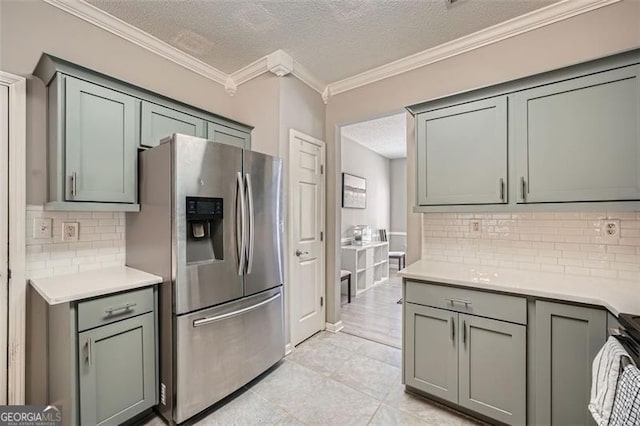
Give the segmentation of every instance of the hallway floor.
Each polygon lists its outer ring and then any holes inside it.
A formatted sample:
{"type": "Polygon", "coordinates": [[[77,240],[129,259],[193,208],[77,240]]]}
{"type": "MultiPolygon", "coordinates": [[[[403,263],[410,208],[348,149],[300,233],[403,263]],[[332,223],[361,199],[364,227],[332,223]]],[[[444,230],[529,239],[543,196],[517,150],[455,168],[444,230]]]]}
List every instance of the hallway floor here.
{"type": "Polygon", "coordinates": [[[390,279],[368,290],[356,297],[352,297],[352,301],[348,305],[346,295],[342,295],[341,317],[344,332],[401,349],[402,337],[402,305],[397,303],[402,296],[402,278],[397,275],[397,269],[389,269],[390,279]]]}
{"type": "MultiPolygon", "coordinates": [[[[215,409],[194,419],[196,425],[386,425],[476,425],[474,421],[421,398],[405,392],[401,382],[401,350],[343,333],[321,332],[301,344],[277,366],[260,378],[251,383],[215,409]]],[[[158,426],[164,424],[156,417],[145,426],[158,426]]]]}

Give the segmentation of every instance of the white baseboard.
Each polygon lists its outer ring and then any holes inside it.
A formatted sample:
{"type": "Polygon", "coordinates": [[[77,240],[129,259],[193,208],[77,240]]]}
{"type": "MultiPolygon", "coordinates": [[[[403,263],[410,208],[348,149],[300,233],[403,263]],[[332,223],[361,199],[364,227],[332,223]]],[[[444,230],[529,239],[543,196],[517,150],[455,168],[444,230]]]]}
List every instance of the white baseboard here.
{"type": "Polygon", "coordinates": [[[291,343],[287,343],[285,346],[285,356],[289,355],[293,350],[293,345],[291,343]]]}
{"type": "Polygon", "coordinates": [[[332,323],[328,323],[328,321],[325,325],[326,329],[326,331],[334,333],[336,333],[340,331],[344,328],[342,321],[338,321],[338,322],[334,324],[332,323]]]}

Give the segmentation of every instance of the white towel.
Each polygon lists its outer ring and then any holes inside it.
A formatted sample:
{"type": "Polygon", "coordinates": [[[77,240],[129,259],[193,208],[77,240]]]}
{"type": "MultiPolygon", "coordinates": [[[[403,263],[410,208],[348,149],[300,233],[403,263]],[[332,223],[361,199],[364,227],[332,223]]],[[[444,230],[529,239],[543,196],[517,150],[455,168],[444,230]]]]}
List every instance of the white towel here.
{"type": "Polygon", "coordinates": [[[610,426],[636,426],[640,424],[640,371],[633,365],[627,365],[621,375],[618,384],[612,412],[610,420],[610,426]]]}
{"type": "Polygon", "coordinates": [[[629,357],[628,353],[614,337],[610,337],[595,357],[592,368],[592,381],[590,401],[588,407],[594,419],[599,426],[607,426],[610,419],[614,401],[618,379],[621,372],[621,356],[629,357]]]}

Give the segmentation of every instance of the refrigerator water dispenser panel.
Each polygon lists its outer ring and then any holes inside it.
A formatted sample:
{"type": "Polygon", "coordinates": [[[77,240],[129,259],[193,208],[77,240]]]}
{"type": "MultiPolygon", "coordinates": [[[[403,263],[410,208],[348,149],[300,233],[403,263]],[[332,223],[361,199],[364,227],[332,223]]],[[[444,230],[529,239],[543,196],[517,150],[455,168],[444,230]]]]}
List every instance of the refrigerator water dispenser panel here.
{"type": "Polygon", "coordinates": [[[223,230],[224,230],[223,203],[223,198],[190,197],[186,197],[186,209],[187,229],[186,248],[187,264],[207,262],[218,260],[224,260],[223,230]]]}

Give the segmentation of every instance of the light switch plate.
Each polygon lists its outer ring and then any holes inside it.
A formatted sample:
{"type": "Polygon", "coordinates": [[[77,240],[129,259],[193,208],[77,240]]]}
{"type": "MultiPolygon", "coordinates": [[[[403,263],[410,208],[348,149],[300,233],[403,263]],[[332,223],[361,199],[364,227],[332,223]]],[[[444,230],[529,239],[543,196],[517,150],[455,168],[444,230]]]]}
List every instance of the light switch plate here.
{"type": "Polygon", "coordinates": [[[52,234],[52,219],[40,218],[35,218],[33,221],[33,239],[47,239],[51,238],[52,234]]]}
{"type": "Polygon", "coordinates": [[[78,241],[79,235],[79,222],[63,222],[62,227],[62,241],[78,241]]]}

